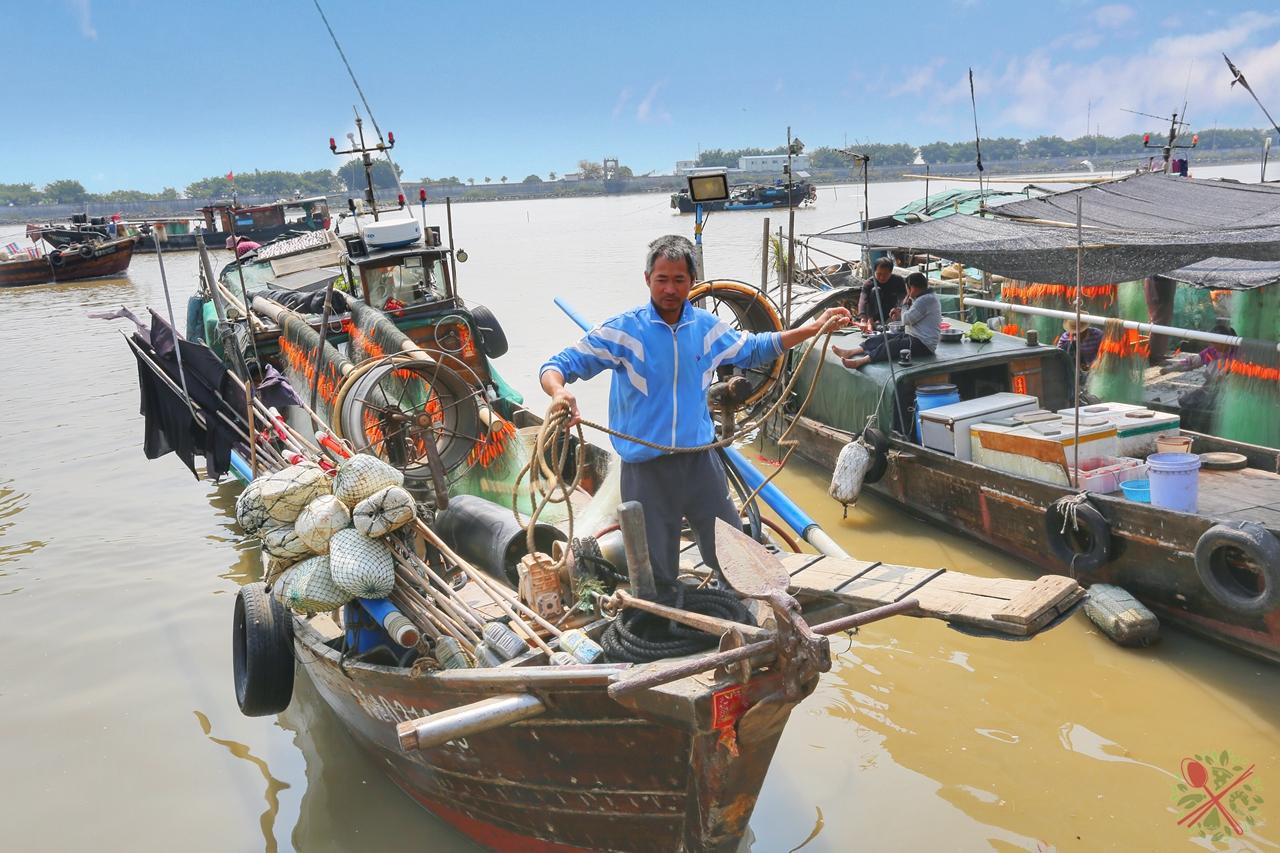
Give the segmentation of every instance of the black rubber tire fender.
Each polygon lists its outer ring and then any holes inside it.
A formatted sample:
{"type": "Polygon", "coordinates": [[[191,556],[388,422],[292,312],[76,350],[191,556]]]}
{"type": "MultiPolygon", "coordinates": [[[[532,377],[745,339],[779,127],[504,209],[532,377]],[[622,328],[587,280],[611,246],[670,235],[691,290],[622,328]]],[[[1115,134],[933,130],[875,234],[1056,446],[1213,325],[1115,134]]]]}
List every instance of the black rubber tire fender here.
{"type": "Polygon", "coordinates": [[[237,702],[243,715],[252,717],[276,714],[286,709],[291,701],[294,679],[294,661],[291,633],[291,616],[261,581],[241,586],[236,598],[233,625],[233,675],[237,702]]]}
{"type": "Polygon", "coordinates": [[[92,258],[94,254],[94,250],[92,246],[88,245],[83,245],[77,250],[80,257],[87,260],[92,258]]]}
{"type": "Polygon", "coordinates": [[[1213,598],[1225,607],[1241,615],[1253,617],[1263,616],[1280,606],[1280,541],[1261,523],[1240,521],[1216,524],[1203,533],[1197,543],[1194,554],[1196,571],[1203,585],[1213,598]],[[1262,590],[1255,594],[1245,589],[1226,574],[1224,561],[1226,548],[1236,549],[1244,555],[1262,575],[1262,590]]]}
{"type": "Polygon", "coordinates": [[[65,262],[62,250],[56,249],[48,253],[47,257],[50,264],[54,267],[61,267],[65,262]]]}
{"type": "Polygon", "coordinates": [[[890,444],[886,436],[877,427],[869,426],[863,430],[862,439],[871,452],[872,460],[863,478],[864,483],[873,484],[881,480],[887,471],[889,461],[888,454],[890,444]]]}
{"type": "Polygon", "coordinates": [[[1079,504],[1076,510],[1076,521],[1088,537],[1088,550],[1077,551],[1073,543],[1071,530],[1063,531],[1067,497],[1050,504],[1045,514],[1045,531],[1048,548],[1053,557],[1075,572],[1092,572],[1110,560],[1111,538],[1109,524],[1103,515],[1091,504],[1086,501],[1079,504]]]}
{"type": "Polygon", "coordinates": [[[483,305],[474,305],[470,310],[474,325],[480,337],[480,348],[487,357],[496,359],[507,353],[509,348],[508,341],[504,331],[493,312],[483,305]]]}

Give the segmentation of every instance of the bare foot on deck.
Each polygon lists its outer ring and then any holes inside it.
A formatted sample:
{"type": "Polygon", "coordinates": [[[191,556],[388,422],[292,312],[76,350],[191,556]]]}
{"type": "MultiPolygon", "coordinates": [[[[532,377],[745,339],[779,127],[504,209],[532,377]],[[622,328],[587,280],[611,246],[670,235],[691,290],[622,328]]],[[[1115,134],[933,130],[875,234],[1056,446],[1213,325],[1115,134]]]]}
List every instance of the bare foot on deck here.
{"type": "Polygon", "coordinates": [[[848,348],[844,348],[834,345],[830,348],[835,355],[843,359],[848,359],[864,353],[863,347],[855,346],[848,348]]]}
{"type": "Polygon", "coordinates": [[[847,368],[853,370],[859,369],[869,363],[870,363],[871,359],[865,355],[857,358],[842,358],[842,364],[847,368]]]}

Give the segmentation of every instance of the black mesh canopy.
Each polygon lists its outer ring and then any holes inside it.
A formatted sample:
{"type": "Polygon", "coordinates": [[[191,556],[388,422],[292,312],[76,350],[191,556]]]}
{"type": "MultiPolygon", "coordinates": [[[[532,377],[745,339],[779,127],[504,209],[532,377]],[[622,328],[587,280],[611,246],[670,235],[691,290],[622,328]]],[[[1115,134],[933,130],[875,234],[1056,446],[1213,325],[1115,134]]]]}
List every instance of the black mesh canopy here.
{"type": "Polygon", "coordinates": [[[1019,280],[1052,283],[1075,283],[1077,276],[1076,198],[1081,198],[1083,210],[1082,283],[1104,284],[1161,274],[1203,286],[1249,288],[1280,279],[1280,187],[1199,180],[1145,173],[1108,183],[998,206],[989,217],[959,216],[873,231],[822,234],[822,238],[871,247],[911,249],[1019,280]]]}

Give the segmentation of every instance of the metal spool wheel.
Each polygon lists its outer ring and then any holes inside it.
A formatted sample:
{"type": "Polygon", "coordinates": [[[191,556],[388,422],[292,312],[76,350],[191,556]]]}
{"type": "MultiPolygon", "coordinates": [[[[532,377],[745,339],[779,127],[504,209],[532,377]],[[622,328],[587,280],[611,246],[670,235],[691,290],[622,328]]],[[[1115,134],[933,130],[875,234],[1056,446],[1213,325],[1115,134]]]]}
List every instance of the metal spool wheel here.
{"type": "Polygon", "coordinates": [[[434,447],[439,461],[451,482],[468,470],[467,458],[486,430],[478,411],[482,385],[464,363],[451,358],[452,366],[419,354],[402,353],[364,363],[348,376],[334,401],[334,428],[339,437],[350,441],[357,451],[377,456],[404,473],[407,484],[435,484],[440,474],[438,468],[433,478],[430,447],[434,447]]]}
{"type": "MultiPolygon", "coordinates": [[[[757,288],[745,282],[734,280],[713,280],[699,283],[692,288],[688,298],[694,304],[718,316],[738,331],[750,333],[781,332],[783,328],[781,314],[771,299],[757,288]]],[[[720,378],[735,375],[745,376],[751,386],[751,390],[741,408],[749,413],[754,406],[767,397],[782,373],[785,362],[785,353],[766,365],[743,369],[725,364],[720,369],[720,378]]],[[[713,406],[712,411],[718,414],[717,406],[713,406]]]]}

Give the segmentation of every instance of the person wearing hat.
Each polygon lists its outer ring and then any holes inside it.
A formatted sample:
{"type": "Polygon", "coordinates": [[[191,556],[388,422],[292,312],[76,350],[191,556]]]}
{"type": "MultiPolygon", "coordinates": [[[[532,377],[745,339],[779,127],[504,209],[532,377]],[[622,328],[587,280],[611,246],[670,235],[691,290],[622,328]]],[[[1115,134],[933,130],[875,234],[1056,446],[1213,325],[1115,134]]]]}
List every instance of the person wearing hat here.
{"type": "Polygon", "coordinates": [[[1077,326],[1077,321],[1073,318],[1067,318],[1063,324],[1064,331],[1057,341],[1058,348],[1064,351],[1074,362],[1077,337],[1080,342],[1080,361],[1082,369],[1087,370],[1096,359],[1103,337],[1102,331],[1083,322],[1077,326]]]}
{"type": "Polygon", "coordinates": [[[244,236],[228,236],[224,247],[229,250],[234,248],[237,258],[241,257],[249,252],[260,248],[261,244],[251,240],[244,236]]]}

